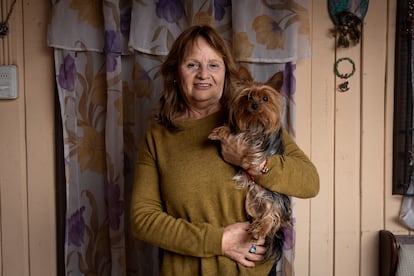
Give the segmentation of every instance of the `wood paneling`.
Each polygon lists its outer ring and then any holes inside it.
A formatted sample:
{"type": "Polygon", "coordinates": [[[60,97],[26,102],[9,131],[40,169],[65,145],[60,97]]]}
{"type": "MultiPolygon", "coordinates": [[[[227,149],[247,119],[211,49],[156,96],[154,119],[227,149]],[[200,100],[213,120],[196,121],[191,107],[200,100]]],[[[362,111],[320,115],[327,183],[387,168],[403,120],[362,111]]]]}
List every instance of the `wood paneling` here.
{"type": "MultiPolygon", "coordinates": [[[[15,5],[9,23],[9,35],[0,40],[0,65],[16,64],[18,69],[18,98],[14,100],[0,100],[0,201],[1,205],[0,220],[0,244],[1,248],[0,275],[56,275],[55,203],[54,196],[54,147],[53,110],[54,81],[53,56],[46,44],[46,39],[49,5],[48,1],[18,0],[15,5]]],[[[5,18],[13,0],[1,1],[1,17],[5,18]]]]}
{"type": "MultiPolygon", "coordinates": [[[[327,3],[323,1],[312,1],[312,23],[311,27],[312,37],[312,46],[311,69],[308,73],[311,79],[310,87],[311,99],[309,103],[311,106],[311,133],[309,137],[311,145],[311,158],[318,170],[320,178],[320,191],[318,196],[311,200],[310,219],[310,224],[308,236],[310,246],[309,263],[309,272],[301,275],[333,275],[334,263],[334,241],[333,237],[334,225],[334,210],[333,206],[334,186],[334,92],[333,87],[334,83],[333,66],[334,55],[332,38],[328,34],[328,29],[332,27],[332,23],[327,12],[327,3]]],[[[303,120],[303,117],[297,117],[297,121],[303,120]]],[[[301,133],[300,128],[297,133],[301,133]]],[[[298,219],[298,224],[302,223],[298,219]]]]}
{"type": "Polygon", "coordinates": [[[27,156],[27,181],[28,201],[29,245],[30,269],[31,275],[55,275],[57,263],[56,253],[55,182],[54,170],[55,166],[54,141],[54,75],[53,52],[46,44],[47,24],[50,10],[50,6],[46,3],[41,5],[37,2],[26,0],[24,6],[25,15],[23,25],[25,36],[24,50],[25,74],[24,83],[27,104],[26,108],[27,156]]]}
{"type": "MultiPolygon", "coordinates": [[[[0,65],[7,65],[15,64],[18,68],[18,98],[15,100],[0,100],[0,155],[1,217],[1,271],[3,275],[29,275],[28,232],[29,230],[27,208],[27,199],[26,124],[25,120],[26,114],[25,109],[26,103],[24,89],[22,89],[24,76],[23,46],[22,17],[22,4],[19,0],[15,6],[9,21],[9,35],[0,40],[0,65]]],[[[6,18],[8,12],[11,5],[12,1],[1,1],[2,14],[2,18],[6,18]]]]}
{"type": "MultiPolygon", "coordinates": [[[[392,151],[393,83],[394,44],[395,26],[395,3],[386,1],[370,2],[364,26],[362,42],[356,46],[346,49],[335,49],[333,38],[329,36],[328,30],[333,26],[328,14],[326,1],[314,0],[312,7],[312,53],[310,69],[307,62],[298,62],[298,87],[309,85],[308,91],[298,90],[297,142],[307,150],[308,144],[311,158],[319,170],[321,185],[320,195],[308,202],[297,201],[298,228],[297,251],[301,250],[301,244],[308,252],[297,254],[295,271],[299,275],[378,275],[378,230],[385,228],[401,232],[408,232],[398,221],[401,196],[391,196],[392,151]],[[335,62],[340,57],[349,57],[355,62],[356,70],[355,75],[348,79],[350,90],[346,92],[338,92],[337,87],[343,80],[335,76],[333,70],[335,62]],[[302,111],[300,107],[305,105],[304,101],[309,102],[310,108],[302,111]],[[309,93],[305,96],[299,93],[309,93]]],[[[341,67],[345,72],[348,65],[344,62],[341,67]]]]}
{"type": "Polygon", "coordinates": [[[384,195],[383,190],[387,184],[391,187],[391,183],[384,181],[385,141],[385,127],[386,111],[386,92],[387,39],[387,20],[388,16],[387,3],[385,0],[370,4],[370,10],[366,18],[366,23],[363,32],[364,39],[362,45],[362,88],[361,107],[362,112],[361,121],[361,179],[360,183],[361,191],[361,225],[360,234],[361,238],[360,267],[360,275],[378,275],[378,230],[383,226],[383,214],[377,210],[384,210],[384,195]]]}

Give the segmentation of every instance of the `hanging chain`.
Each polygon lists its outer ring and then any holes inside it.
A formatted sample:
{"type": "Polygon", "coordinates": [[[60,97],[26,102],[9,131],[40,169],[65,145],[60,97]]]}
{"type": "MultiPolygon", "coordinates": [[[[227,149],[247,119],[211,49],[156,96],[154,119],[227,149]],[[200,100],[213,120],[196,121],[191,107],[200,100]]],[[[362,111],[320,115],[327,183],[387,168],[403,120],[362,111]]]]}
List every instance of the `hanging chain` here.
{"type": "Polygon", "coordinates": [[[2,38],[7,35],[8,35],[9,28],[8,26],[8,22],[11,15],[14,7],[16,3],[16,0],[14,0],[12,3],[7,15],[6,19],[5,20],[0,22],[0,37],[2,38]]]}

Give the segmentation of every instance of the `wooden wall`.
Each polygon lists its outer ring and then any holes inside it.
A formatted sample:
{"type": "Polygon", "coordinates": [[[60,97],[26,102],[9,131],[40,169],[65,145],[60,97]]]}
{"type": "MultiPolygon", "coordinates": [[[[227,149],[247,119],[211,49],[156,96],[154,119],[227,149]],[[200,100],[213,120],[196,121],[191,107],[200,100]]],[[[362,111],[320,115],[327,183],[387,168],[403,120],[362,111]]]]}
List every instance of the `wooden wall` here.
{"type": "MultiPolygon", "coordinates": [[[[9,35],[0,40],[0,65],[16,64],[18,68],[18,98],[14,100],[0,100],[0,257],[0,274],[5,276],[14,275],[56,275],[55,200],[54,159],[54,81],[53,52],[46,46],[47,20],[49,12],[49,1],[18,0],[14,7],[9,26],[9,35]]],[[[1,18],[4,19],[13,1],[9,0],[1,0],[1,18]]]]}
{"type": "MultiPolygon", "coordinates": [[[[300,61],[298,65],[297,120],[298,128],[297,141],[309,154],[319,170],[321,182],[321,193],[313,200],[298,200],[297,207],[298,218],[296,275],[358,275],[362,276],[378,275],[378,230],[386,228],[395,232],[409,233],[397,221],[402,197],[392,195],[392,135],[393,101],[394,47],[396,1],[370,1],[364,24],[362,41],[357,46],[346,49],[335,49],[333,38],[329,36],[328,30],[333,26],[327,10],[327,1],[313,0],[311,5],[312,13],[312,57],[308,60],[300,61]],[[334,64],[341,57],[350,57],[355,63],[356,73],[348,79],[350,90],[346,92],[339,92],[336,87],[344,81],[334,75],[334,64]]],[[[351,66],[344,61],[340,66],[341,72],[351,72],[351,66]]]]}
{"type": "MultiPolygon", "coordinates": [[[[327,11],[327,0],[309,0],[311,15],[311,31],[312,57],[299,61],[297,76],[297,142],[311,157],[318,169],[321,181],[320,194],[312,200],[296,200],[297,226],[296,275],[303,276],[355,275],[364,276],[378,275],[378,230],[386,228],[394,232],[409,233],[397,221],[401,200],[401,196],[391,196],[393,89],[395,17],[396,1],[388,0],[371,1],[365,20],[363,38],[358,46],[347,49],[335,50],[333,38],[329,36],[329,29],[333,26],[327,11]],[[350,57],[355,62],[356,72],[349,80],[350,91],[342,93],[337,91],[337,85],[341,82],[333,72],[335,61],[341,57],[350,57]]],[[[0,40],[0,65],[14,64],[18,65],[19,87],[19,99],[0,102],[0,275],[56,275],[54,148],[54,125],[53,118],[54,82],[53,55],[51,49],[46,47],[46,37],[49,7],[48,1],[18,0],[12,15],[9,36],[0,40]]],[[[1,14],[4,19],[12,0],[1,0],[1,14]]]]}

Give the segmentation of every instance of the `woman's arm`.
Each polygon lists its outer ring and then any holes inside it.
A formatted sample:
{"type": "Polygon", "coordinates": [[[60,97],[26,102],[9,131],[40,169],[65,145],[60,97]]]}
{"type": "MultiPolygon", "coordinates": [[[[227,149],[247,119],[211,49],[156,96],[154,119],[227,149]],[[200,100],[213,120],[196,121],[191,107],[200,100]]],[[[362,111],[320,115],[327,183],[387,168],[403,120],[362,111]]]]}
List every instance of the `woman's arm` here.
{"type": "Polygon", "coordinates": [[[283,139],[285,147],[285,151],[283,155],[274,155],[269,157],[267,162],[268,172],[265,174],[255,176],[255,181],[260,182],[265,187],[270,190],[285,194],[289,196],[294,196],[300,198],[308,198],[315,197],[319,191],[319,176],[315,166],[314,165],[307,156],[297,145],[288,134],[286,130],[283,129],[283,139]]]}
{"type": "Polygon", "coordinates": [[[148,134],[146,139],[139,149],[139,156],[136,165],[135,180],[131,200],[131,218],[132,230],[135,237],[139,239],[150,243],[167,250],[186,255],[201,257],[206,257],[221,254],[221,240],[223,233],[223,228],[217,227],[204,223],[191,223],[183,219],[173,217],[165,212],[162,197],[160,190],[159,176],[155,160],[154,145],[150,136],[148,134]]]}
{"type": "Polygon", "coordinates": [[[225,161],[244,168],[251,174],[255,176],[255,182],[270,190],[285,194],[289,196],[293,196],[301,198],[310,198],[316,196],[319,191],[319,176],[314,165],[306,155],[291,138],[285,129],[283,129],[283,138],[285,149],[284,155],[275,155],[268,157],[266,165],[268,172],[264,174],[260,173],[263,164],[257,168],[246,168],[247,167],[240,158],[241,154],[245,149],[246,145],[242,145],[238,144],[235,138],[231,136],[226,139],[221,141],[222,145],[222,154],[225,161]]]}

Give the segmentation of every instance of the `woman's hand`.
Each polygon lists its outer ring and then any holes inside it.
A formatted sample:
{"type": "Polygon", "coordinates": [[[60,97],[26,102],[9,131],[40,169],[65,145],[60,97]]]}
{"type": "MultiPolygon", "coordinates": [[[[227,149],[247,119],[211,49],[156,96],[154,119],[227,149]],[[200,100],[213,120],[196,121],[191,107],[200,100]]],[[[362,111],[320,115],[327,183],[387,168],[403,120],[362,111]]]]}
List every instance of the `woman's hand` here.
{"type": "Polygon", "coordinates": [[[221,152],[224,160],[229,163],[240,167],[244,169],[248,169],[250,164],[247,163],[243,158],[248,148],[247,145],[243,144],[241,140],[236,138],[235,136],[230,134],[225,138],[223,138],[219,141],[221,141],[221,152]]]}
{"type": "Polygon", "coordinates": [[[229,225],[225,227],[222,239],[222,249],[223,255],[247,267],[255,267],[255,262],[259,262],[263,260],[263,255],[266,249],[263,245],[264,245],[264,240],[260,240],[254,241],[247,231],[250,224],[249,222],[242,222],[229,225]],[[250,253],[249,251],[253,244],[256,246],[256,253],[250,253]]]}

